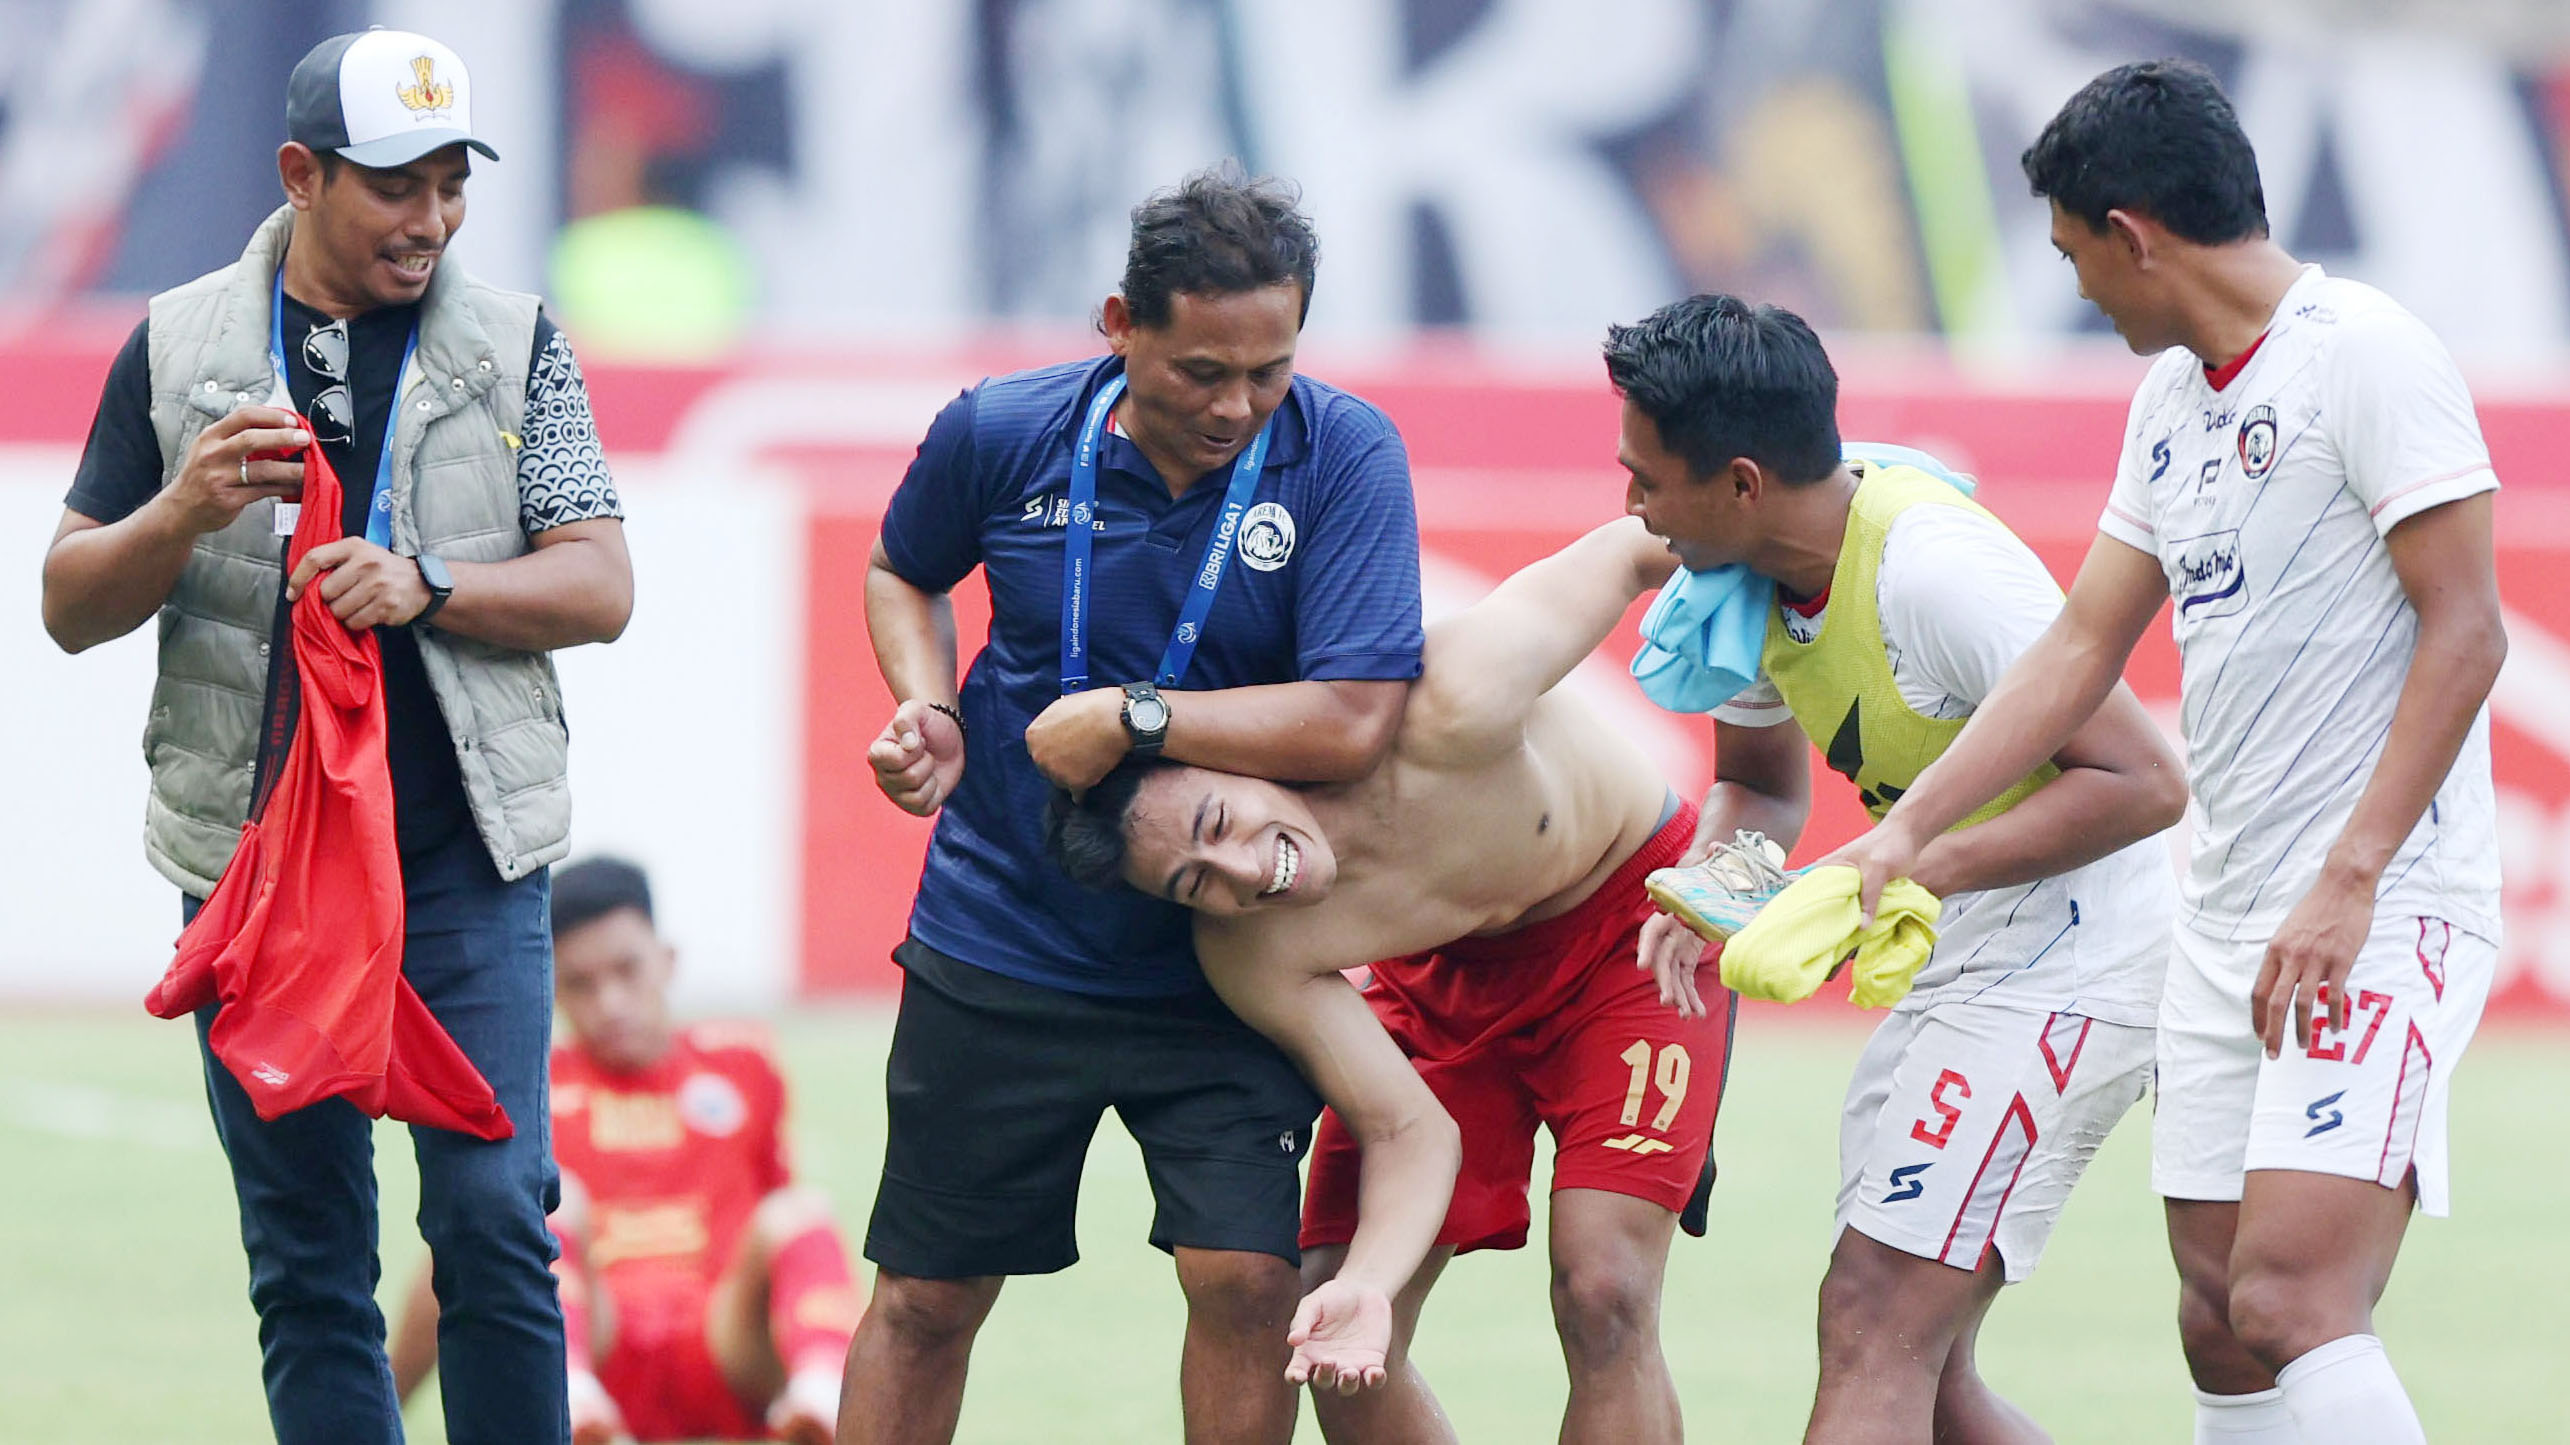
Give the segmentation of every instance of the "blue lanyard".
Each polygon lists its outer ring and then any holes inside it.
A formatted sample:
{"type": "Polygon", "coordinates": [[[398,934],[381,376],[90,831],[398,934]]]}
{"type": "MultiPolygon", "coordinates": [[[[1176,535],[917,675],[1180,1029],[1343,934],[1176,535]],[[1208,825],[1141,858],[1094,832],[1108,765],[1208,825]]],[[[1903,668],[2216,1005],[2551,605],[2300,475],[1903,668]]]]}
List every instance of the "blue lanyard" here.
{"type": "MultiPolygon", "coordinates": [[[[400,414],[401,400],[418,338],[418,326],[415,318],[405,344],[390,403],[365,526],[365,539],[388,550],[391,545],[391,488],[394,430],[400,414]]],[[[271,333],[271,360],[277,385],[292,410],[292,394],[287,375],[282,334],[282,267],[272,284],[271,333]]],[[[355,382],[343,377],[340,382],[349,388],[349,410],[352,424],[356,413],[355,382]]],[[[354,351],[352,339],[349,370],[354,373],[354,351]]]]}
{"type": "MultiPolygon", "coordinates": [[[[1127,383],[1121,374],[1104,385],[1090,404],[1074,453],[1065,536],[1060,655],[1061,690],[1066,695],[1088,688],[1086,619],[1092,578],[1093,524],[1096,511],[1098,457],[1107,418],[1127,383]]],[[[1218,519],[1154,679],[1159,687],[1175,687],[1187,672],[1223,577],[1235,551],[1240,523],[1259,485],[1273,423],[1272,416],[1236,458],[1218,519]]]]}

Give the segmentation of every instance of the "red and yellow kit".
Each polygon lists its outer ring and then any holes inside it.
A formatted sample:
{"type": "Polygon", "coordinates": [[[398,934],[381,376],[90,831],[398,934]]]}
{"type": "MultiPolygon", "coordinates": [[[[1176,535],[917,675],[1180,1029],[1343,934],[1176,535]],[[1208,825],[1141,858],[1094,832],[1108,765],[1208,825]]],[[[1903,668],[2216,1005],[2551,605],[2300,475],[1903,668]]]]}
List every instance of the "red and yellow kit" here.
{"type": "Polygon", "coordinates": [[[561,1169],[587,1189],[591,1213],[586,1259],[592,1290],[612,1302],[613,1346],[598,1366],[598,1375],[637,1440],[764,1437],[764,1419],[730,1394],[706,1344],[706,1303],[760,1200],[790,1179],[783,1133],[784,1087],[763,1028],[741,1023],[707,1023],[683,1029],[670,1053],[647,1070],[611,1074],[574,1045],[557,1046],[552,1059],[552,1140],[561,1169]]]}

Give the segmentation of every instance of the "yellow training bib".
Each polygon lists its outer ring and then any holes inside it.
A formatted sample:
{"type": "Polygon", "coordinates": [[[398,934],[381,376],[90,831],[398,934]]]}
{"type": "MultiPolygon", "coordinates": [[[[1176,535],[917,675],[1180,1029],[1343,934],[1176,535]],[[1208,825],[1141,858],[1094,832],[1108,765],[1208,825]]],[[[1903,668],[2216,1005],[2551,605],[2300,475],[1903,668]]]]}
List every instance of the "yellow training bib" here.
{"type": "MultiPolygon", "coordinates": [[[[1964,728],[1968,719],[1933,719],[1914,711],[1900,694],[1882,638],[1877,585],[1882,556],[1893,521],[1911,506],[1956,506],[1998,520],[1943,480],[1913,467],[1865,465],[1852,505],[1820,630],[1808,643],[1795,640],[1785,625],[1781,606],[1769,620],[1761,665],[1808,737],[1822,749],[1828,766],[1856,783],[1868,812],[1878,821],[1964,728]]],[[[1998,815],[2059,773],[2058,766],[2049,762],[1955,826],[1964,827],[1998,815]]]]}

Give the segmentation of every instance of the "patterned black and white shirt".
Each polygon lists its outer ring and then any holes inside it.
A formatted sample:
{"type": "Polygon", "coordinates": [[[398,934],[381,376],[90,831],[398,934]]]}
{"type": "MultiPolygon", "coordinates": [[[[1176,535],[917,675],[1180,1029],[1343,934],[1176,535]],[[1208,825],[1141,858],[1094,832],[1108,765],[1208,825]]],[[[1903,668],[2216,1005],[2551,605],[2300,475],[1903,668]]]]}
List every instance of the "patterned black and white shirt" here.
{"type": "Polygon", "coordinates": [[[623,516],[620,498],[599,443],[584,376],[565,336],[546,319],[540,319],[527,387],[525,413],[517,471],[521,525],[530,536],[575,522],[623,516]]]}

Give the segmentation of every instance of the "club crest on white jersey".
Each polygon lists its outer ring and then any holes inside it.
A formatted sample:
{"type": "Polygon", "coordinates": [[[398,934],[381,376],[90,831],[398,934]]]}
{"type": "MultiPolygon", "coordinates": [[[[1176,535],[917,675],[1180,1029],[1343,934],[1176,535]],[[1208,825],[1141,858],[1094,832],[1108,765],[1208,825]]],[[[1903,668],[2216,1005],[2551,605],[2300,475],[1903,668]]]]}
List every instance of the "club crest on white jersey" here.
{"type": "Polygon", "coordinates": [[[2271,406],[2260,405],[2251,410],[2239,429],[2237,448],[2244,475],[2253,480],[2262,479],[2273,465],[2277,455],[2278,441],[2276,414],[2271,406]]]}

